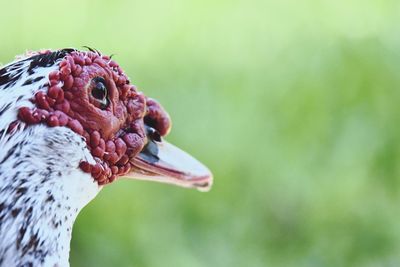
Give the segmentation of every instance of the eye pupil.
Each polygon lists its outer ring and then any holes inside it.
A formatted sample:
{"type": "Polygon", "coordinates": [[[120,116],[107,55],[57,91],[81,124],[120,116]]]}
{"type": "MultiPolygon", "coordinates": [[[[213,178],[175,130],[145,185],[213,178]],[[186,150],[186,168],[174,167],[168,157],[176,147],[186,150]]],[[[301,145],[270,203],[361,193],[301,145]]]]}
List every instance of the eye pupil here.
{"type": "Polygon", "coordinates": [[[105,84],[105,80],[101,77],[98,77],[93,80],[94,82],[94,86],[91,92],[92,97],[97,101],[100,106],[100,108],[105,109],[108,105],[107,92],[107,88],[105,84]]]}
{"type": "Polygon", "coordinates": [[[92,96],[97,99],[101,100],[105,98],[107,95],[106,87],[105,86],[102,82],[98,82],[97,84],[96,82],[95,88],[93,88],[92,92],[92,96]]]}

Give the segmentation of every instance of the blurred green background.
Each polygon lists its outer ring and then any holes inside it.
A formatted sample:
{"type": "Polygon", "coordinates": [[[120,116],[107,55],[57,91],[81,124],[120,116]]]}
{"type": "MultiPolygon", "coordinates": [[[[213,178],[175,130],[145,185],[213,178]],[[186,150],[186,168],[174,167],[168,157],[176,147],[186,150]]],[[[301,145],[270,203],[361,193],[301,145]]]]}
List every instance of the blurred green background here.
{"type": "Polygon", "coordinates": [[[150,266],[198,267],[274,266],[400,266],[400,129],[398,125],[400,116],[400,36],[399,27],[400,5],[398,1],[339,0],[270,1],[266,0],[118,1],[28,1],[1,1],[0,21],[1,27],[0,62],[5,63],[29,49],[92,46],[107,54],[112,54],[139,88],[162,103],[173,117],[174,127],[168,139],[193,154],[210,167],[216,177],[212,192],[204,193],[153,183],[122,180],[104,188],[100,195],[82,211],[74,227],[71,254],[71,266],[150,266]]]}

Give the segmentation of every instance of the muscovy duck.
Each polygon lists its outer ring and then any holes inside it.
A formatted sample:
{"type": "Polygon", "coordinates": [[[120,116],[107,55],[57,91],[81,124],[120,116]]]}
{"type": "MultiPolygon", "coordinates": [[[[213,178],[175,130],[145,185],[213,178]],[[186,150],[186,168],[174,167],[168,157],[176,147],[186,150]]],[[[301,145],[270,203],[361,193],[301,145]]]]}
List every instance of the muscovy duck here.
{"type": "Polygon", "coordinates": [[[116,62],[96,50],[81,51],[74,49],[32,51],[0,69],[0,266],[69,266],[69,248],[73,223],[80,210],[99,193],[102,187],[122,177],[158,181],[207,191],[212,183],[212,174],[207,168],[189,155],[164,140],[171,127],[170,117],[158,102],[143,95],[130,81],[116,62]]]}

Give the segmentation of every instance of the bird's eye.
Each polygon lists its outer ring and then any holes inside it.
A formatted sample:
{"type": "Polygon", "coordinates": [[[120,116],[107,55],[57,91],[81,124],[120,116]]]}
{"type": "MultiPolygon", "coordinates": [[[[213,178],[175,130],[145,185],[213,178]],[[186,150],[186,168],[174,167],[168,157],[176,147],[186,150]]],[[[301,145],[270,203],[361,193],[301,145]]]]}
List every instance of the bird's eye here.
{"type": "Polygon", "coordinates": [[[109,103],[107,95],[107,87],[106,87],[104,78],[100,77],[97,77],[93,79],[93,86],[91,92],[91,94],[95,102],[96,106],[100,107],[101,109],[105,109],[107,108],[109,103]]]}

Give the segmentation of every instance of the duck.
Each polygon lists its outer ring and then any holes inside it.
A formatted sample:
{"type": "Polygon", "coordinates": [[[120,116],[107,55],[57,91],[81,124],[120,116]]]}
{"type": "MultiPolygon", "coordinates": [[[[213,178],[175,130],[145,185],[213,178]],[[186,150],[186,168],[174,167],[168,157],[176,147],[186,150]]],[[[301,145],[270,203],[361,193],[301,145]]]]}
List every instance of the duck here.
{"type": "Polygon", "coordinates": [[[192,156],[165,140],[171,128],[171,117],[155,99],[145,96],[131,81],[119,65],[111,57],[91,48],[83,49],[66,48],[54,50],[44,50],[28,52],[0,68],[0,266],[15,266],[26,267],[33,266],[68,267],[72,228],[77,215],[105,187],[123,178],[154,181],[207,191],[211,188],[213,177],[209,169],[192,156]]]}

